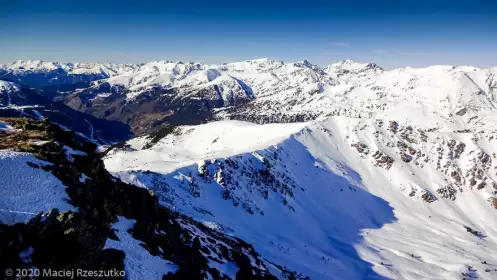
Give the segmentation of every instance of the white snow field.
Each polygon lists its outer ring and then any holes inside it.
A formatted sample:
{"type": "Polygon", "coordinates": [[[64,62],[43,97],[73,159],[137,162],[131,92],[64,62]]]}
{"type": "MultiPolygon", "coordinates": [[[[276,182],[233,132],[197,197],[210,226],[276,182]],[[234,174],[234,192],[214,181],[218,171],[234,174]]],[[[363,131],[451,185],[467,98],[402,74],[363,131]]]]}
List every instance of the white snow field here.
{"type": "MultiPolygon", "coordinates": [[[[458,122],[442,118],[426,110],[410,109],[408,104],[402,108],[395,108],[385,116],[382,112],[372,119],[333,117],[315,123],[258,125],[243,122],[223,121],[192,127],[180,127],[147,150],[143,147],[151,140],[143,137],[130,140],[127,148],[111,151],[105,158],[106,168],[125,181],[154,191],[163,204],[191,216],[212,228],[240,237],[253,245],[267,260],[287,267],[313,279],[477,279],[495,279],[497,275],[497,211],[491,203],[495,193],[492,186],[496,179],[495,168],[496,131],[455,132],[474,127],[462,121],[458,122]],[[400,117],[410,118],[416,111],[416,121],[402,121],[400,117]]],[[[487,127],[495,120],[489,115],[491,122],[477,125],[487,127]]]]}
{"type": "Polygon", "coordinates": [[[41,166],[49,164],[34,157],[32,154],[16,152],[8,150],[0,150],[0,223],[13,224],[20,222],[26,222],[40,211],[48,211],[56,207],[59,211],[70,210],[75,210],[75,208],[67,202],[69,199],[65,191],[66,187],[56,177],[40,168],[34,168],[26,164],[29,162],[41,166]]]}
{"type": "Polygon", "coordinates": [[[127,142],[132,150],[141,150],[136,153],[127,153],[120,157],[121,153],[108,158],[106,164],[108,170],[114,172],[125,170],[143,170],[144,168],[165,173],[173,171],[178,168],[193,164],[204,159],[223,157],[254,151],[282,141],[291,134],[297,132],[306,125],[301,123],[287,124],[275,124],[259,125],[247,122],[235,121],[220,121],[197,126],[183,126],[177,129],[178,137],[169,137],[155,145],[153,150],[142,149],[147,142],[147,136],[139,137],[132,139],[127,142]]]}

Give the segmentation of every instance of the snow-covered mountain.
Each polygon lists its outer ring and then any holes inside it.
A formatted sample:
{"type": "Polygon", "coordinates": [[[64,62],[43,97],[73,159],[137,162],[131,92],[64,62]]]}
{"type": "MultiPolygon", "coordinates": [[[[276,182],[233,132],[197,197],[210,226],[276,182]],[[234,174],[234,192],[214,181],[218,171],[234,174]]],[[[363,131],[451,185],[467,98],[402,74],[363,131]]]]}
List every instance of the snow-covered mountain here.
{"type": "Polygon", "coordinates": [[[398,108],[398,104],[422,102],[427,110],[439,111],[440,116],[447,117],[452,114],[467,112],[469,115],[480,110],[490,110],[497,99],[495,89],[497,68],[481,69],[472,67],[434,66],[420,69],[404,68],[386,71],[374,63],[362,63],[346,60],[321,68],[308,62],[287,63],[268,59],[257,59],[218,65],[162,61],[147,63],[123,74],[93,82],[90,86],[61,94],[58,99],[73,108],[103,118],[123,121],[134,127],[148,128],[136,133],[151,132],[161,123],[184,124],[196,124],[211,120],[234,119],[261,123],[302,122],[330,116],[345,116],[361,118],[369,118],[378,113],[398,108]],[[193,112],[201,112],[200,116],[189,122],[178,121],[190,117],[193,112]],[[144,119],[132,114],[139,111],[141,116],[148,116],[144,119]],[[160,120],[150,124],[151,117],[160,120]]]}
{"type": "MultiPolygon", "coordinates": [[[[119,74],[90,82],[75,89],[71,85],[37,92],[93,116],[128,124],[138,134],[146,134],[112,146],[101,154],[95,154],[95,147],[58,135],[53,136],[31,131],[48,126],[47,122],[4,119],[0,128],[0,164],[11,164],[11,169],[38,168],[28,175],[42,178],[60,192],[59,179],[67,186],[66,195],[53,195],[39,204],[19,204],[9,198],[2,200],[11,221],[35,212],[29,205],[47,212],[55,202],[71,214],[44,215],[15,230],[9,225],[4,245],[16,256],[29,254],[28,241],[11,241],[21,236],[31,236],[34,230],[55,227],[51,232],[78,232],[87,237],[88,227],[70,227],[80,220],[93,225],[103,223],[92,249],[97,248],[99,265],[124,266],[132,278],[203,279],[234,278],[250,275],[262,279],[304,279],[495,279],[497,275],[497,68],[481,69],[468,66],[440,66],[386,70],[373,63],[362,63],[346,60],[321,68],[308,62],[284,63],[267,58],[219,65],[161,61],[143,64],[119,74]],[[56,178],[43,174],[48,169],[56,178]]],[[[2,105],[19,113],[22,105],[37,106],[34,102],[24,104],[25,90],[18,84],[3,82],[0,86],[2,105]]],[[[43,253],[36,258],[37,263],[54,256],[42,249],[47,236],[43,236],[33,242],[43,253]]],[[[8,177],[9,185],[32,191],[29,181],[8,177]]],[[[9,197],[17,193],[16,188],[5,188],[9,197]]]]}
{"type": "Polygon", "coordinates": [[[497,72],[497,68],[485,69],[479,69],[467,67],[436,66],[419,69],[405,68],[385,71],[373,64],[354,64],[343,62],[326,67],[326,77],[336,82],[332,84],[314,82],[308,83],[267,96],[259,97],[255,91],[257,98],[242,108],[228,108],[218,114],[223,117],[249,120],[261,123],[274,122],[285,122],[297,120],[306,120],[330,116],[345,116],[357,118],[370,118],[377,114],[401,108],[406,104],[419,104],[426,110],[436,111],[440,116],[445,117],[459,113],[475,114],[481,110],[487,111],[492,110],[496,99],[495,89],[496,85],[495,76],[497,72]]]}
{"type": "MultiPolygon", "coordinates": [[[[421,278],[440,279],[492,279],[497,277],[497,163],[497,122],[495,68],[485,69],[466,67],[435,66],[421,69],[406,68],[386,71],[373,64],[361,64],[345,61],[320,70],[303,64],[290,66],[319,74],[315,80],[302,81],[293,88],[275,89],[262,97],[247,77],[242,81],[251,89],[255,98],[244,105],[221,108],[216,117],[247,119],[262,123],[305,121],[299,123],[258,125],[236,121],[219,121],[197,126],[170,127],[155,134],[136,138],[109,152],[104,160],[107,168],[124,181],[154,191],[162,203],[194,218],[217,230],[239,236],[251,243],[267,260],[273,260],[312,279],[417,279],[421,278]],[[323,85],[321,90],[311,93],[294,89],[319,84],[323,85]]],[[[286,66],[265,64],[256,68],[263,72],[269,67],[274,71],[286,66]]]]}
{"type": "MultiPolygon", "coordinates": [[[[162,61],[147,63],[127,73],[110,78],[93,82],[91,86],[85,89],[76,90],[73,94],[65,96],[63,102],[75,109],[90,113],[96,116],[120,120],[134,120],[135,116],[125,113],[120,110],[123,106],[130,107],[125,112],[141,112],[141,115],[152,113],[166,119],[176,119],[168,123],[182,123],[182,119],[188,118],[192,111],[201,112],[209,119],[225,117],[226,112],[218,112],[219,109],[240,109],[260,98],[271,97],[278,99],[284,98],[289,93],[301,92],[305,87],[305,93],[319,92],[325,85],[337,85],[336,81],[328,77],[324,71],[306,61],[299,63],[287,63],[266,59],[257,59],[248,61],[217,65],[162,61]],[[153,112],[144,112],[141,108],[136,108],[144,104],[148,110],[153,106],[153,112]],[[160,102],[161,106],[148,105],[160,102]]],[[[138,127],[148,127],[147,123],[138,127]]]]}
{"type": "MultiPolygon", "coordinates": [[[[151,190],[158,195],[160,203],[188,215],[214,229],[238,236],[250,243],[268,260],[275,261],[312,279],[417,279],[421,278],[440,279],[494,279],[497,275],[497,206],[497,166],[495,162],[497,136],[496,126],[467,131],[471,123],[444,121],[428,112],[419,111],[418,120],[424,125],[388,118],[361,119],[340,116],[313,123],[255,125],[243,122],[223,121],[197,126],[176,127],[165,138],[145,136],[133,139],[119,149],[110,150],[105,159],[106,167],[124,181],[151,190]]],[[[495,124],[497,117],[488,115],[488,124],[495,124]]]]}
{"type": "Polygon", "coordinates": [[[52,62],[37,60],[19,60],[11,63],[0,65],[0,69],[13,72],[13,73],[38,72],[49,72],[57,70],[62,70],[71,75],[94,74],[103,74],[108,77],[119,75],[129,71],[137,67],[137,65],[131,64],[98,63],[68,63],[52,62]]]}
{"type": "Polygon", "coordinates": [[[111,77],[122,74],[138,67],[138,65],[128,64],[98,63],[68,63],[50,62],[38,60],[20,60],[6,64],[0,64],[0,79],[12,81],[35,88],[50,85],[72,84],[77,83],[84,83],[92,81],[111,77]]]}

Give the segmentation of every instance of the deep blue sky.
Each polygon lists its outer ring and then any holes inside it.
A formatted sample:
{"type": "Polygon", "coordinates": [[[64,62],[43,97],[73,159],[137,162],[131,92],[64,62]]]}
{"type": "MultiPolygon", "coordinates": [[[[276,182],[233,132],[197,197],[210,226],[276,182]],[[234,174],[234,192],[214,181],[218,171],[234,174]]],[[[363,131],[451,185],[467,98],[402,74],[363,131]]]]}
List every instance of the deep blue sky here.
{"type": "Polygon", "coordinates": [[[373,61],[387,68],[410,66],[424,66],[434,64],[468,64],[482,67],[497,66],[497,0],[474,0],[470,1],[448,0],[422,0],[410,1],[396,0],[340,1],[302,0],[196,1],[192,0],[160,1],[139,0],[129,1],[86,0],[44,1],[12,0],[3,2],[0,11],[0,63],[21,59],[35,59],[64,61],[145,62],[153,60],[191,60],[215,63],[264,57],[288,61],[308,60],[316,64],[323,65],[342,59],[353,59],[361,61],[373,61]]]}

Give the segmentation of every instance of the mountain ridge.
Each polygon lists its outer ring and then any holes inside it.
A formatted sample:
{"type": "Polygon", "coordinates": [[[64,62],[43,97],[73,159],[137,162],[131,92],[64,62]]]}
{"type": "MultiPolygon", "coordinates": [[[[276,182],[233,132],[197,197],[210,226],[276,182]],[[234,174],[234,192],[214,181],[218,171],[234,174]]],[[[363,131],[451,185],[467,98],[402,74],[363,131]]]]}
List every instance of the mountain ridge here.
{"type": "Polygon", "coordinates": [[[450,102],[451,112],[444,115],[471,110],[475,111],[488,106],[492,107],[497,99],[496,80],[497,67],[485,69],[465,66],[433,66],[425,68],[401,68],[387,71],[374,63],[361,63],[350,60],[344,60],[321,68],[306,61],[290,63],[265,58],[218,65],[188,62],[157,61],[143,64],[125,73],[108,78],[93,80],[78,86],[55,86],[41,88],[38,93],[78,110],[102,118],[121,121],[133,127],[145,127],[134,131],[138,133],[151,132],[162,124],[189,124],[178,120],[188,117],[186,112],[198,111],[209,119],[231,119],[246,120],[259,123],[305,121],[333,115],[346,115],[352,117],[359,117],[391,109],[395,102],[416,102],[434,97],[438,100],[427,104],[432,107],[446,107],[450,102]],[[153,123],[146,119],[140,120],[126,112],[121,112],[122,106],[160,120],[153,123]]]}
{"type": "MultiPolygon", "coordinates": [[[[283,124],[257,125],[222,121],[196,126],[178,126],[159,140],[144,136],[133,139],[106,154],[104,161],[110,171],[125,182],[151,190],[158,195],[160,202],[224,232],[241,235],[266,257],[280,260],[282,264],[314,279],[412,278],[417,276],[454,278],[461,275],[489,279],[495,276],[494,254],[497,250],[497,234],[493,225],[497,222],[496,197],[497,193],[496,152],[497,130],[468,132],[462,127],[455,131],[439,130],[413,125],[408,122],[377,119],[354,119],[342,116],[333,116],[324,120],[301,124],[291,124],[294,128],[283,130],[283,124]]],[[[427,115],[423,121],[430,122],[427,115]]]]}
{"type": "MultiPolygon", "coordinates": [[[[22,265],[19,255],[30,255],[37,265],[57,255],[42,248],[43,240],[58,237],[75,245],[73,232],[88,233],[88,225],[97,226],[98,237],[79,239],[96,245],[99,256],[92,265],[125,268],[135,279],[146,274],[156,278],[233,279],[248,275],[284,279],[400,279],[435,278],[494,279],[497,272],[497,112],[497,68],[439,66],[386,70],[375,64],[345,60],[322,68],[305,61],[286,63],[266,58],[218,65],[163,61],[152,62],[115,76],[66,85],[50,84],[36,89],[9,82],[0,82],[0,112],[10,109],[14,115],[29,114],[33,120],[22,118],[0,120],[0,160],[12,170],[23,170],[29,178],[40,172],[46,183],[29,194],[34,197],[54,180],[53,198],[67,212],[49,211],[25,225],[0,227],[6,242],[0,244],[14,253],[10,259],[22,265]],[[70,131],[50,124],[52,111],[74,110],[83,115],[130,126],[137,136],[108,147],[98,147],[92,137],[69,137],[70,131]],[[36,236],[36,230],[50,231],[53,235],[36,236]],[[18,236],[28,237],[31,243],[18,240],[18,236]],[[157,216],[170,223],[160,223],[157,216]]],[[[37,212],[38,204],[7,203],[0,217],[16,219],[37,212]]],[[[17,180],[8,172],[7,180],[20,189],[33,189],[30,180],[17,180]]],[[[86,131],[94,126],[83,118],[78,121],[86,131]]],[[[17,188],[5,188],[9,197],[17,194],[17,188]]]]}

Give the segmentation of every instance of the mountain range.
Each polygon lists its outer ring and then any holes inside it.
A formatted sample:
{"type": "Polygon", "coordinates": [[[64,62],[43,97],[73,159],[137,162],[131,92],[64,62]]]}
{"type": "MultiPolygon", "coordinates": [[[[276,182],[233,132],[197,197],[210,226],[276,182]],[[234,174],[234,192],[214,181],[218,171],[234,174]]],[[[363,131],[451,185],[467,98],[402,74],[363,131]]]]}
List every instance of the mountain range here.
{"type": "Polygon", "coordinates": [[[217,65],[191,62],[159,61],[134,65],[21,61],[0,66],[0,150],[3,196],[0,202],[0,253],[0,264],[28,267],[58,267],[123,268],[131,279],[493,279],[497,278],[497,68],[482,69],[469,66],[437,66],[386,70],[375,64],[345,60],[323,67],[306,62],[286,63],[265,58],[217,65]],[[49,251],[46,246],[62,239],[67,250],[49,251]],[[21,179],[22,174],[29,174],[31,180],[21,179]],[[37,188],[32,181],[46,182],[37,188]],[[77,247],[76,254],[66,251],[77,247]]]}

